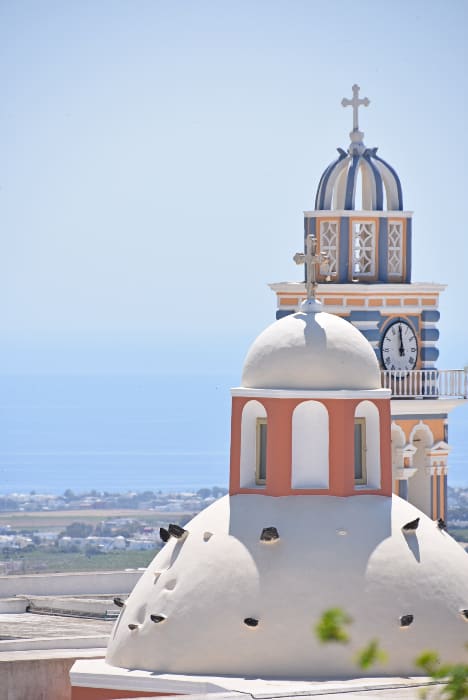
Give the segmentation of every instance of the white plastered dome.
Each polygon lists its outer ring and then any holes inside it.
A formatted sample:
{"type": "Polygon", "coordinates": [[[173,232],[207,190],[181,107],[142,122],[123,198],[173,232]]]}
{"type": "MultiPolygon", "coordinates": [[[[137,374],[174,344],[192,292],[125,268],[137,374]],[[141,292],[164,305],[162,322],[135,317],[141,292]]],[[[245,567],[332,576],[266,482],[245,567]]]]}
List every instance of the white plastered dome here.
{"type": "Polygon", "coordinates": [[[215,502],[185,526],[189,533],[184,541],[171,538],[140,579],[126,603],[111,636],[106,660],[110,665],[159,673],[296,678],[334,678],[364,675],[355,664],[355,653],[375,637],[388,654],[388,662],[372,669],[372,674],[396,676],[417,673],[413,660],[424,650],[435,649],[445,661],[464,662],[468,626],[461,610],[468,608],[468,555],[447,533],[413,506],[398,497],[363,495],[350,497],[234,495],[215,502]],[[339,606],[352,616],[349,645],[320,645],[314,633],[314,625],[326,609],[339,606]],[[280,539],[270,543],[260,541],[262,528],[276,526],[280,539]],[[405,535],[400,528],[416,517],[421,518],[417,531],[405,535]],[[402,629],[400,617],[411,614],[414,619],[408,627],[402,629]],[[245,623],[248,618],[259,621],[255,627],[245,623]],[[151,615],[166,618],[154,623],[151,615]]]}
{"type": "MultiPolygon", "coordinates": [[[[269,326],[259,335],[250,348],[245,359],[241,383],[244,388],[298,390],[352,390],[379,389],[381,385],[379,366],[373,349],[361,333],[348,322],[338,316],[322,312],[305,313],[301,311],[282,318],[269,326]]],[[[321,306],[315,303],[315,309],[321,306]]]]}

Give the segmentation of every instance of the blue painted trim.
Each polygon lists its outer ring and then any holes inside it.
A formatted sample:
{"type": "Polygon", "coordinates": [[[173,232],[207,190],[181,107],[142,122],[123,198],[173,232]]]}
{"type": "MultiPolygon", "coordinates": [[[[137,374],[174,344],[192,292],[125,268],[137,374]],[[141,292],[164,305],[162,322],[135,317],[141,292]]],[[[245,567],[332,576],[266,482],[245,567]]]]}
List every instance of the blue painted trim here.
{"type": "Polygon", "coordinates": [[[363,159],[368,163],[371,168],[374,175],[376,190],[376,201],[375,210],[379,211],[383,211],[383,185],[382,178],[380,173],[376,167],[372,162],[370,155],[365,155],[364,153],[363,159]]]}
{"type": "Polygon", "coordinates": [[[276,320],[278,320],[286,316],[296,313],[294,310],[288,310],[280,309],[276,311],[276,320]]]}
{"type": "Polygon", "coordinates": [[[431,518],[434,519],[433,504],[433,479],[432,475],[429,476],[430,482],[430,506],[431,518]]]}
{"type": "Polygon", "coordinates": [[[378,242],[378,248],[379,252],[378,261],[378,280],[384,282],[388,281],[388,218],[381,218],[379,223],[378,242]]]}
{"type": "Polygon", "coordinates": [[[339,231],[339,253],[338,282],[348,282],[349,270],[349,229],[350,223],[348,217],[341,217],[339,231]]]}
{"type": "Polygon", "coordinates": [[[444,517],[445,521],[447,521],[448,511],[448,495],[447,491],[448,485],[448,477],[446,473],[443,477],[444,481],[444,517]]]}
{"type": "Polygon", "coordinates": [[[421,331],[421,340],[434,341],[440,340],[439,339],[439,334],[440,336],[438,329],[432,329],[422,328],[421,331]]]}
{"type": "MultiPolygon", "coordinates": [[[[428,414],[418,413],[417,415],[418,419],[422,420],[431,419],[447,419],[447,414],[440,413],[438,414],[428,414]]],[[[415,420],[415,415],[413,414],[392,414],[392,420],[415,420]]]]}
{"type": "Polygon", "coordinates": [[[356,171],[358,167],[360,159],[360,156],[352,156],[352,163],[348,170],[347,178],[345,199],[344,208],[346,210],[354,210],[355,191],[356,171]]]}
{"type": "Polygon", "coordinates": [[[411,282],[412,254],[412,222],[411,218],[407,217],[406,220],[406,266],[404,282],[409,283],[411,282]]]}
{"type": "Polygon", "coordinates": [[[368,341],[372,341],[379,340],[380,338],[380,331],[377,329],[358,329],[364,336],[368,341]]]}
{"type": "Polygon", "coordinates": [[[408,482],[405,478],[405,480],[399,480],[399,494],[398,494],[402,499],[407,500],[408,500],[408,482]]]}
{"type": "Polygon", "coordinates": [[[380,321],[382,317],[380,311],[374,310],[364,311],[356,310],[352,310],[349,315],[349,319],[351,322],[356,321],[380,321]]]}
{"type": "Polygon", "coordinates": [[[421,359],[427,361],[435,361],[438,359],[439,355],[439,350],[436,348],[432,347],[426,348],[428,347],[422,347],[421,350],[421,359]]]}
{"type": "Polygon", "coordinates": [[[437,310],[423,310],[421,313],[421,320],[425,322],[438,322],[440,319],[440,312],[437,310]]]}
{"type": "Polygon", "coordinates": [[[385,161],[375,154],[371,156],[388,168],[389,171],[391,172],[395,179],[397,187],[398,199],[398,210],[403,211],[403,199],[402,192],[401,183],[397,174],[395,170],[385,161]]]}
{"type": "Polygon", "coordinates": [[[325,170],[320,179],[319,184],[317,190],[315,202],[315,210],[324,210],[324,202],[327,185],[331,174],[336,166],[345,158],[350,157],[345,153],[340,153],[339,157],[328,166],[325,170]]]}

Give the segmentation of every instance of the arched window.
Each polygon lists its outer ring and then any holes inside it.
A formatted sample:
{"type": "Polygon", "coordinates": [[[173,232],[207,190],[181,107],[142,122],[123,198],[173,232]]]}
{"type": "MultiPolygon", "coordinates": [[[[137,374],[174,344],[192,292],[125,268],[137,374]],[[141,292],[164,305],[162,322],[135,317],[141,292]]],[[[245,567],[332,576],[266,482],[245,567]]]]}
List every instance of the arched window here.
{"type": "Polygon", "coordinates": [[[378,408],[371,401],[362,401],[357,407],[355,411],[354,450],[354,478],[356,487],[365,487],[375,489],[379,489],[381,484],[380,441],[380,421],[378,408]]]}
{"type": "Polygon", "coordinates": [[[266,469],[267,463],[266,457],[267,441],[267,415],[264,406],[256,400],[251,400],[246,403],[242,411],[241,430],[240,471],[240,488],[264,488],[267,477],[266,469]]]}
{"type": "Polygon", "coordinates": [[[329,489],[329,424],[328,411],[324,405],[316,401],[304,401],[294,409],[292,420],[292,488],[329,489]]]}

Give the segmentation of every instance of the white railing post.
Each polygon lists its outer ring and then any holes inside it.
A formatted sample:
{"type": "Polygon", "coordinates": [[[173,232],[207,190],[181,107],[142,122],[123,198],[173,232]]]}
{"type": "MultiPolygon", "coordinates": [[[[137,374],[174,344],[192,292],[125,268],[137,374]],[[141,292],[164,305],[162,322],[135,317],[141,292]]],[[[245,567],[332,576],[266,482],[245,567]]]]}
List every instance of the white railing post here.
{"type": "Polygon", "coordinates": [[[461,370],[438,370],[434,369],[405,371],[401,370],[381,370],[381,376],[382,388],[391,389],[393,397],[419,398],[428,397],[453,397],[463,399],[468,398],[468,366],[461,370]]]}

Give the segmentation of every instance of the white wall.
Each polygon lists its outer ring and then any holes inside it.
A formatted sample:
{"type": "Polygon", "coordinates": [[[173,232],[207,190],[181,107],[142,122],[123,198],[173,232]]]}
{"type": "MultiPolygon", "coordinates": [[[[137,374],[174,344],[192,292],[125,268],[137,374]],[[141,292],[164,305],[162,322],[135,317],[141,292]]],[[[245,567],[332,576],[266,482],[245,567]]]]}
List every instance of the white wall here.
{"type": "Polygon", "coordinates": [[[257,418],[267,418],[266,411],[262,404],[254,399],[246,403],[242,411],[241,430],[241,445],[240,468],[240,486],[243,488],[264,488],[263,485],[256,484],[256,422],[257,418]]]}
{"type": "Polygon", "coordinates": [[[367,484],[362,486],[356,486],[357,489],[367,488],[378,489],[381,487],[380,437],[380,427],[379,412],[375,404],[369,401],[362,401],[357,407],[355,413],[355,418],[365,418],[366,424],[365,436],[366,438],[366,460],[367,484]]]}
{"type": "Polygon", "coordinates": [[[0,576],[0,598],[10,597],[18,595],[70,595],[93,594],[124,594],[130,592],[142,575],[143,570],[131,570],[127,571],[70,573],[56,574],[41,574],[0,576]]]}
{"type": "Polygon", "coordinates": [[[410,437],[410,441],[416,449],[413,459],[413,465],[417,470],[412,478],[408,481],[408,500],[430,517],[432,517],[431,488],[431,475],[427,473],[426,469],[428,462],[426,455],[426,449],[432,446],[434,441],[432,433],[426,424],[420,424],[413,429],[410,437]]]}
{"type": "Polygon", "coordinates": [[[329,422],[328,411],[324,405],[316,401],[305,401],[298,405],[293,412],[292,421],[292,488],[321,488],[325,489],[329,487],[329,422]]]}

